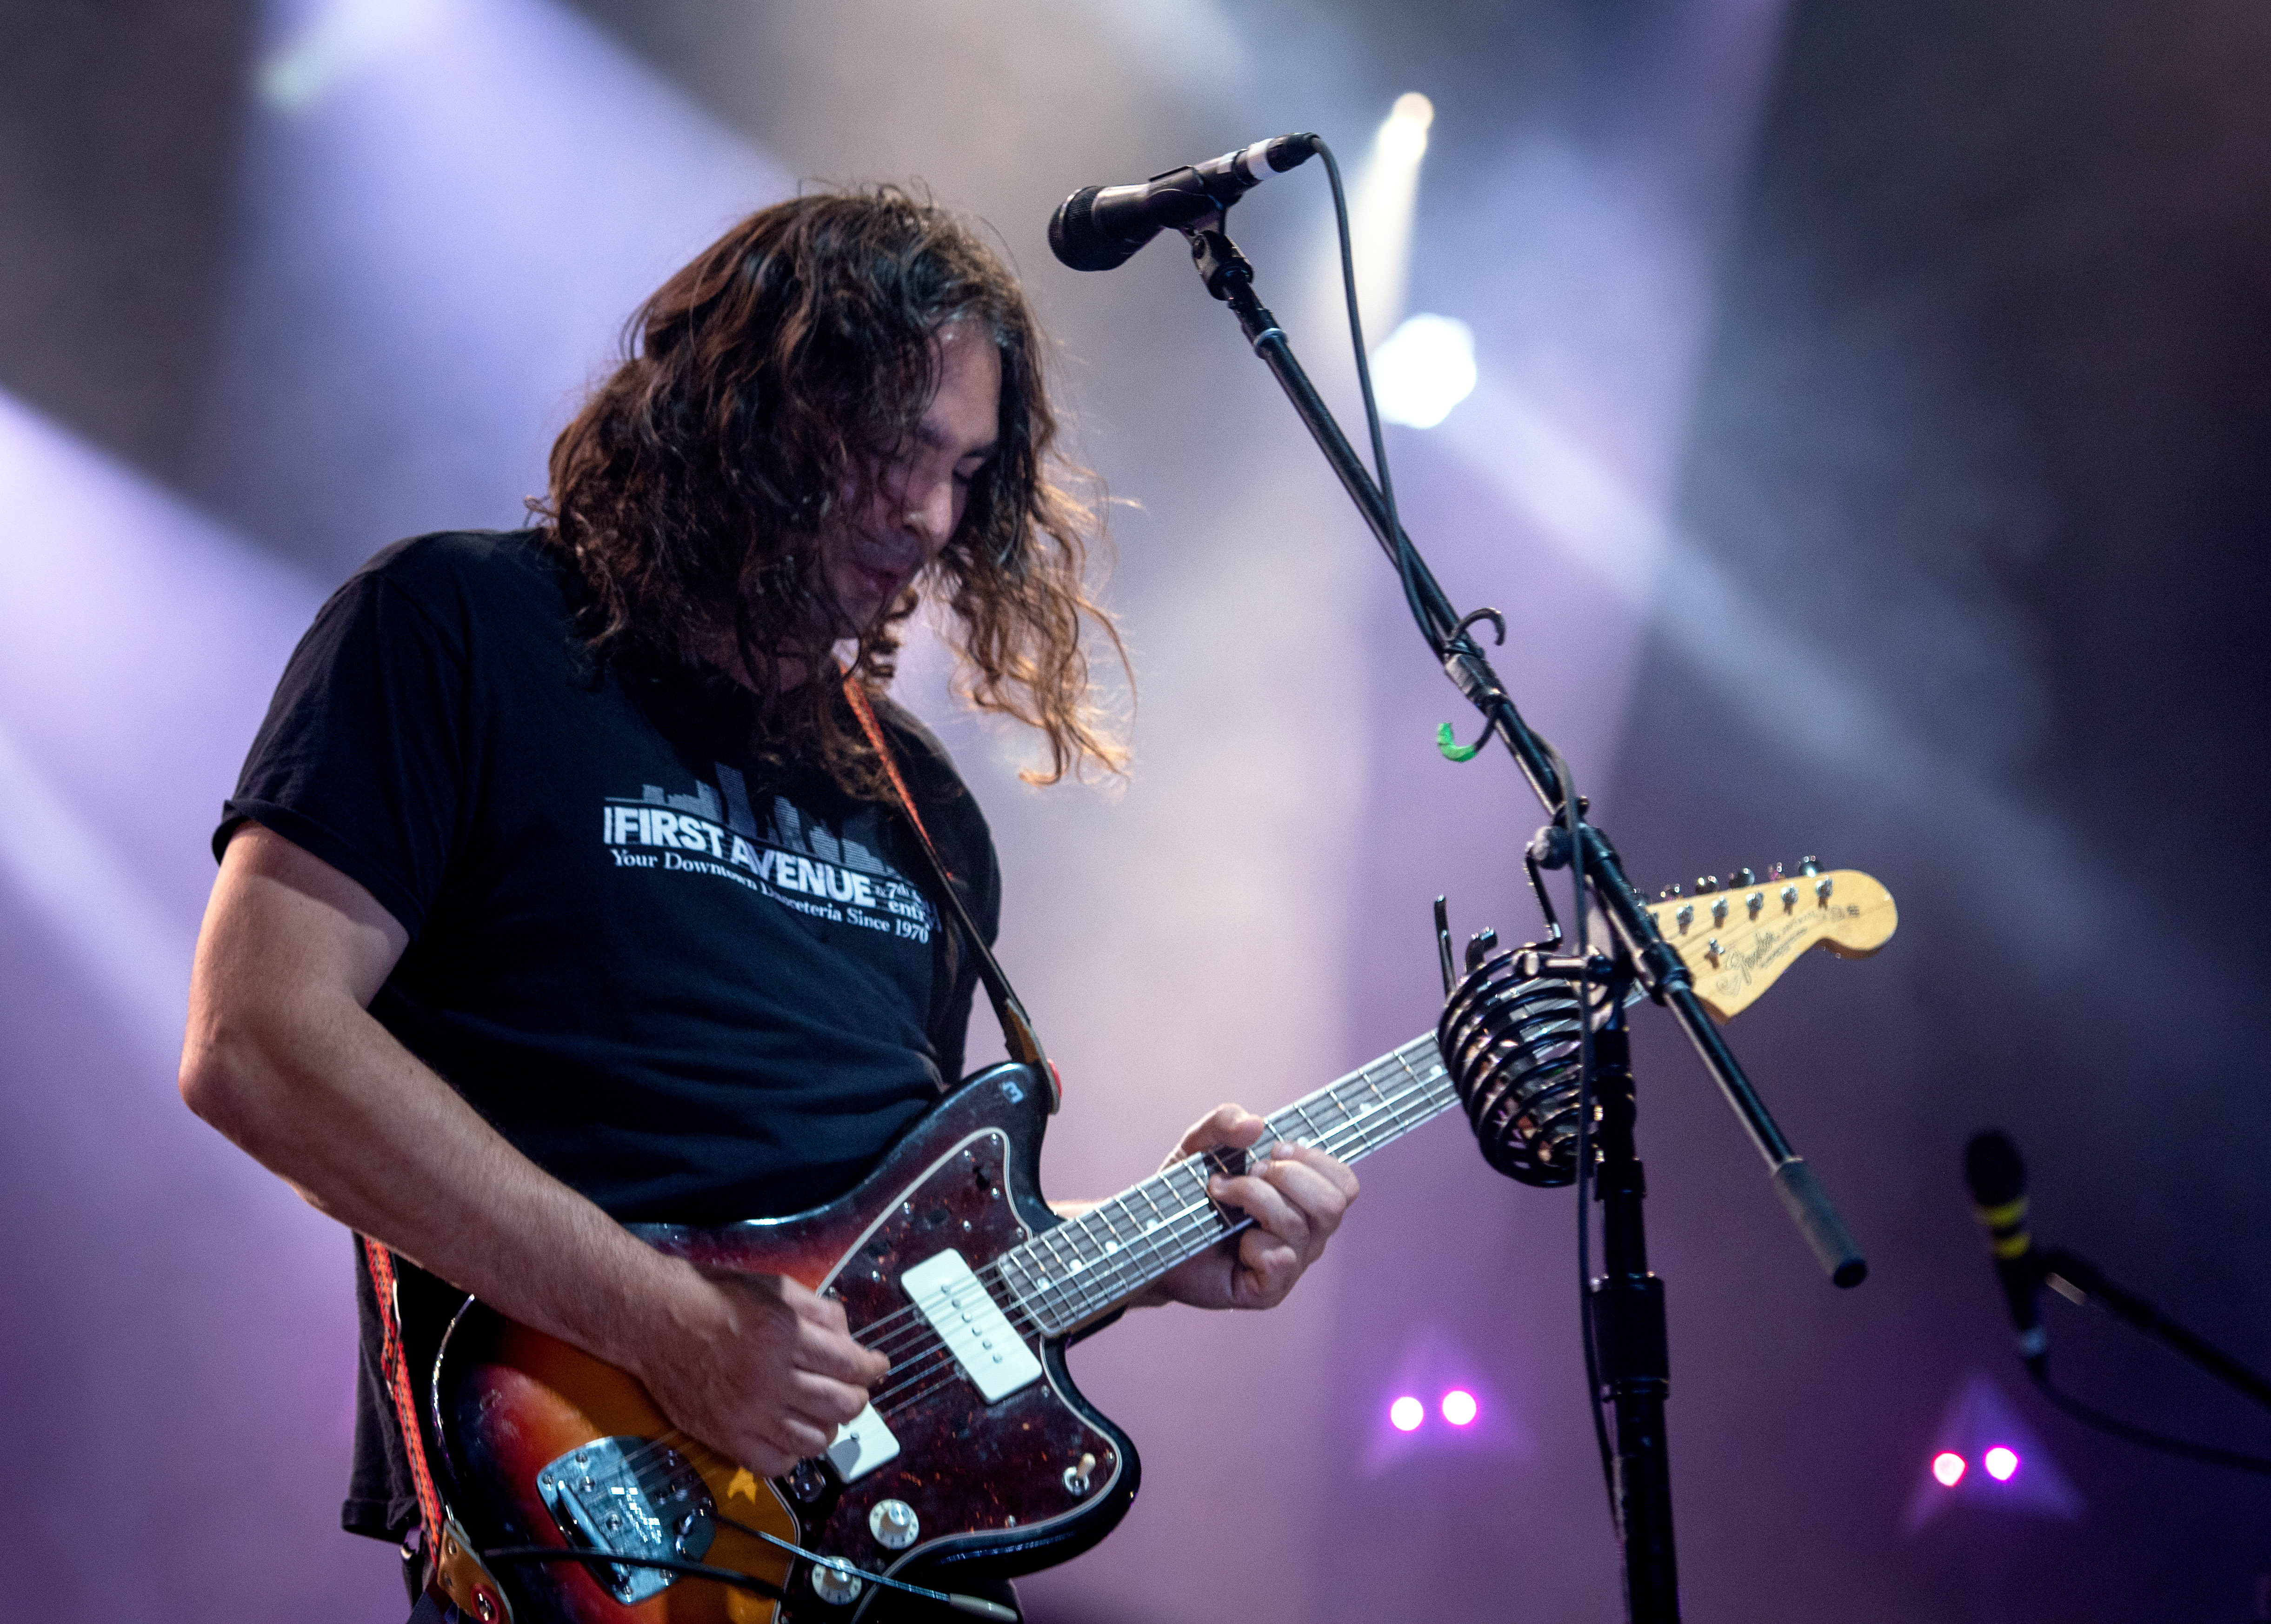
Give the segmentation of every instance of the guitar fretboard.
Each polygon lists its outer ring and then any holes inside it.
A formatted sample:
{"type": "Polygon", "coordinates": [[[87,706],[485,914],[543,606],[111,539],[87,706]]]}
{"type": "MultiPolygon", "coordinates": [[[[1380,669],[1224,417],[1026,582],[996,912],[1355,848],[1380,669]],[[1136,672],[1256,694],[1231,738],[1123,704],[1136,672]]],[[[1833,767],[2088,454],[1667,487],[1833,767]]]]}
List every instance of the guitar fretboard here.
{"type": "MultiPolygon", "coordinates": [[[[1236,1221],[1207,1194],[1213,1166],[1204,1156],[1193,1156],[1001,1255],[998,1268],[1016,1302],[1047,1336],[1060,1336],[1134,1294],[1163,1274],[1221,1240],[1236,1221]]],[[[1421,1125],[1457,1103],[1432,1032],[1268,1117],[1268,1129],[1249,1155],[1258,1157],[1277,1141],[1294,1141],[1316,1146],[1351,1163],[1421,1125]]]]}

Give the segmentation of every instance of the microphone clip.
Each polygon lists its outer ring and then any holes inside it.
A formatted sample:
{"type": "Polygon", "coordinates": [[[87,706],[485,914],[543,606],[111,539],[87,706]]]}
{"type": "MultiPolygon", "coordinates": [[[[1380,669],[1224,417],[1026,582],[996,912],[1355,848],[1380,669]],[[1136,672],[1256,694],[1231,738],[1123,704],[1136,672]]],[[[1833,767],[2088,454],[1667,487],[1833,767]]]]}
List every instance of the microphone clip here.
{"type": "Polygon", "coordinates": [[[1224,205],[1214,212],[1180,228],[1188,242],[1194,264],[1211,296],[1239,309],[1241,299],[1252,302],[1255,268],[1224,230],[1228,205],[1224,205]]]}

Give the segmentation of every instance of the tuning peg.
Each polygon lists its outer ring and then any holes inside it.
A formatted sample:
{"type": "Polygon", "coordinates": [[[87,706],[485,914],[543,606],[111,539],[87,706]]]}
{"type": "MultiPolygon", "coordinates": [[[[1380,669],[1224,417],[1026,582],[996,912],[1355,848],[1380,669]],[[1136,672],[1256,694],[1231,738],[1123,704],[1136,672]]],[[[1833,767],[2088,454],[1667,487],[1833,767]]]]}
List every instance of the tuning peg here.
{"type": "Polygon", "coordinates": [[[1768,874],[1769,883],[1780,882],[1785,877],[1783,865],[1778,861],[1770,864],[1768,874]]]}
{"type": "Polygon", "coordinates": [[[1698,877],[1694,884],[1697,895],[1702,895],[1716,891],[1720,888],[1717,876],[1703,875],[1698,877]]]}
{"type": "Polygon", "coordinates": [[[1658,895],[1658,901],[1666,901],[1683,896],[1682,887],[1677,883],[1660,889],[1658,895]]]}
{"type": "Polygon", "coordinates": [[[1752,886],[1756,883],[1756,873],[1747,866],[1735,869],[1728,881],[1730,889],[1752,886]]]}
{"type": "Polygon", "coordinates": [[[1818,859],[1813,855],[1806,855],[1801,859],[1800,870],[1801,875],[1810,876],[1816,875],[1820,872],[1818,859]]]}

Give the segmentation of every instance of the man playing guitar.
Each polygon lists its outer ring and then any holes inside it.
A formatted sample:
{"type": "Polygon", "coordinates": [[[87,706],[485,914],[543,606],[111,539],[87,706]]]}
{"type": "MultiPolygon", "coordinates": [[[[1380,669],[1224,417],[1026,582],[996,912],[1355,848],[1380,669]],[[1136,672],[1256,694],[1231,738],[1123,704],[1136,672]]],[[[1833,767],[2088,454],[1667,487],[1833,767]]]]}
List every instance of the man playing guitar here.
{"type": "MultiPolygon", "coordinates": [[[[549,490],[526,531],[423,536],[382,552],[330,600],[294,655],[214,839],[221,867],[199,940],[180,1085],[189,1106],[327,1213],[392,1254],[410,1376],[422,1384],[448,1312],[469,1292],[509,1318],[630,1373],[679,1431],[766,1479],[822,1453],[886,1371],[833,1300],[785,1276],[707,1270],[645,1244],[625,1223],[715,1224],[803,1211],[852,1187],[957,1080],[976,972],[890,782],[896,769],[964,907],[991,936],[999,882],[986,824],[934,738],[885,698],[901,623],[926,596],[941,607],[975,703],[1032,725],[1049,745],[1049,781],[1121,759],[1091,711],[1082,633],[1117,642],[1082,586],[1091,516],[1061,482],[1034,322],[1009,274],[969,229],[935,207],[885,190],[812,193],[751,215],[669,279],[638,313],[635,348],[555,443],[549,490]]],[[[1281,1300],[1339,1225],[1356,1179],[1323,1151],[1283,1143],[1253,1169],[1209,1187],[1253,1226],[1162,1276],[1138,1300],[1264,1308],[1281,1300]]],[[[365,1352],[348,1528],[400,1540],[418,1517],[410,1458],[380,1370],[380,1320],[363,1272],[365,1352]]],[[[1177,1153],[1255,1144],[1262,1119],[1224,1105],[1186,1134],[1177,1153]]]]}

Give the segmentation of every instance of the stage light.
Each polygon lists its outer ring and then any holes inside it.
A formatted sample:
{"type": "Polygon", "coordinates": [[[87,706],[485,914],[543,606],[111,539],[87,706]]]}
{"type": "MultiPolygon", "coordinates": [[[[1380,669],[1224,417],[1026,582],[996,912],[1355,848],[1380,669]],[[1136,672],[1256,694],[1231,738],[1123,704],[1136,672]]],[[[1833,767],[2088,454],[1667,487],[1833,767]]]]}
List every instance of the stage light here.
{"type": "Polygon", "coordinates": [[[1403,1396],[1395,1400],[1389,1409],[1389,1421],[1398,1431],[1408,1433],[1418,1429],[1425,1419],[1425,1406],[1417,1397],[1403,1396]]]}
{"type": "Polygon", "coordinates": [[[1999,1482],[2007,1482],[2017,1473],[2021,1464],[2019,1456],[2007,1446],[1998,1445],[1988,1449],[1983,1456],[1982,1464],[1989,1475],[1999,1482]]]}
{"type": "Polygon", "coordinates": [[[1373,381],[1378,406],[1384,421],[1422,428],[1433,428],[1474,390],[1478,378],[1471,330],[1463,322],[1437,315],[1417,314],[1404,322],[1372,355],[1373,381]]]}
{"type": "Polygon", "coordinates": [[[1376,132],[1375,145],[1380,156],[1413,165],[1426,153],[1433,115],[1432,102],[1422,93],[1407,92],[1394,102],[1389,115],[1376,132]]]}
{"type": "Polygon", "coordinates": [[[1967,1464],[1962,1456],[1952,1451],[1944,1451],[1934,1456],[1931,1467],[1933,1477],[1945,1487],[1953,1488],[1961,1481],[1967,1470],[1967,1464]]]}
{"type": "Polygon", "coordinates": [[[1477,1402],[1471,1394],[1463,1389],[1452,1389],[1444,1395],[1441,1403],[1441,1412],[1445,1420],[1454,1427],[1466,1427],[1475,1419],[1478,1412],[1477,1402]]]}

